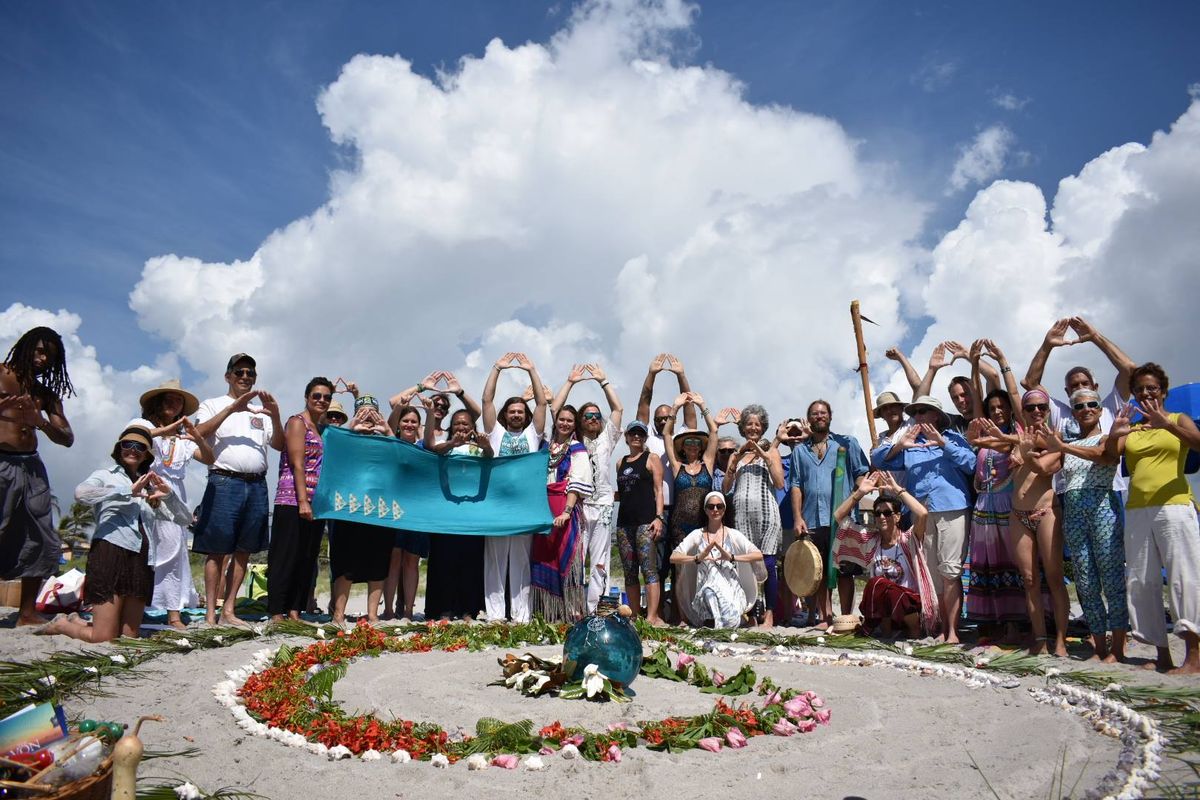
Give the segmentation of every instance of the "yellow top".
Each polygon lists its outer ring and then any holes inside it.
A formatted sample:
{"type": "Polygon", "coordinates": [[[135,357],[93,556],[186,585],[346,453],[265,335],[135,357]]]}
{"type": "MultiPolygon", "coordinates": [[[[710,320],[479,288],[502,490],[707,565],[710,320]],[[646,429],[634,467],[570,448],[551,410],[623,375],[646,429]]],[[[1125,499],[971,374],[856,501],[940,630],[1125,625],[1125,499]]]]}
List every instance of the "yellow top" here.
{"type": "MultiPolygon", "coordinates": [[[[1188,449],[1179,438],[1167,430],[1139,427],[1131,431],[1125,442],[1125,458],[1131,477],[1127,508],[1141,508],[1171,505],[1189,505],[1193,503],[1191,488],[1184,474],[1184,470],[1188,449]]],[[[1169,414],[1170,421],[1176,423],[1180,414],[1169,414]]]]}

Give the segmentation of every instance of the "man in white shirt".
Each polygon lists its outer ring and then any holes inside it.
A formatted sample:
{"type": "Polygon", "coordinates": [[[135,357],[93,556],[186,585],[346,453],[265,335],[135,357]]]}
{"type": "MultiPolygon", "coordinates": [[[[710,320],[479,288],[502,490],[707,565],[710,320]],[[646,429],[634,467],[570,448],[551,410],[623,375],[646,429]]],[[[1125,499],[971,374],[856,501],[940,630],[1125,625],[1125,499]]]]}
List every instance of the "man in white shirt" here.
{"type": "MultiPolygon", "coordinates": [[[[541,380],[534,365],[524,354],[509,352],[496,361],[489,373],[481,399],[483,427],[495,455],[504,456],[535,452],[540,449],[546,423],[547,401],[541,380]],[[497,412],[494,401],[499,375],[507,368],[523,369],[529,376],[535,407],[531,413],[523,398],[509,397],[497,412]]],[[[508,586],[507,599],[512,621],[521,623],[530,621],[532,613],[531,596],[531,553],[533,533],[513,536],[485,536],[484,565],[484,589],[485,615],[490,622],[505,620],[506,580],[508,586]]]]}
{"type": "Polygon", "coordinates": [[[284,429],[280,420],[278,404],[268,392],[254,390],[257,374],[255,360],[244,352],[229,358],[225,378],[229,389],[226,395],[206,400],[200,404],[196,419],[196,433],[207,440],[213,448],[214,456],[194,533],[193,551],[205,554],[206,623],[216,624],[215,605],[226,558],[232,554],[233,565],[226,586],[220,621],[226,624],[242,624],[235,615],[236,594],[244,576],[250,554],[266,549],[268,541],[267,447],[282,451],[284,446],[284,429]],[[250,406],[256,398],[261,405],[250,406]]]}
{"type": "Polygon", "coordinates": [[[598,404],[589,401],[578,407],[578,417],[581,440],[587,449],[592,465],[594,493],[583,501],[584,540],[588,566],[587,589],[587,610],[593,613],[604,593],[608,591],[614,494],[612,457],[614,449],[622,437],[621,425],[623,408],[603,369],[597,364],[574,365],[566,383],[551,402],[551,417],[557,418],[558,411],[563,408],[574,384],[591,379],[598,382],[610,408],[609,419],[605,420],[598,404]]]}

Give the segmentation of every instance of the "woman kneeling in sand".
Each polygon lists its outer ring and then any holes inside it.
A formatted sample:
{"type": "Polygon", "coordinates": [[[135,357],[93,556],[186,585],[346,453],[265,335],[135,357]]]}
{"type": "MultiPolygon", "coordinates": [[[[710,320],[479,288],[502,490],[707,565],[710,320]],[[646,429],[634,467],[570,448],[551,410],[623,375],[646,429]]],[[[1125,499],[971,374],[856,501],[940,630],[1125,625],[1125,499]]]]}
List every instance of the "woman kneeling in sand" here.
{"type": "Polygon", "coordinates": [[[863,478],[858,488],[834,511],[838,527],[835,563],[849,562],[861,566],[869,577],[860,606],[867,629],[885,637],[891,637],[895,628],[900,625],[910,638],[935,634],[938,626],[938,599],[925,559],[922,546],[925,533],[927,510],[911,493],[899,486],[889,472],[874,472],[863,478]],[[873,505],[874,526],[869,528],[855,525],[850,515],[863,497],[878,488],[880,492],[873,505]],[[902,531],[899,525],[902,502],[911,512],[912,528],[902,531]]]}

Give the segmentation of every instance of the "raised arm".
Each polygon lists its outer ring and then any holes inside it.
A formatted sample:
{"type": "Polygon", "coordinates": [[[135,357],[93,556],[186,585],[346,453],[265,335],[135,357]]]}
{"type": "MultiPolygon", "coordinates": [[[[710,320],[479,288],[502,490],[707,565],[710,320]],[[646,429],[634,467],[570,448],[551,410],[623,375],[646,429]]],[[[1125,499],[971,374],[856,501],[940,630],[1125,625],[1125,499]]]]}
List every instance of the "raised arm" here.
{"type": "Polygon", "coordinates": [[[679,460],[674,447],[674,431],[677,416],[681,407],[688,403],[688,394],[680,394],[674,401],[670,418],[663,424],[662,435],[665,451],[673,474],[678,476],[680,468],[679,460]]]}
{"type": "Polygon", "coordinates": [[[651,407],[654,383],[657,373],[662,371],[668,355],[664,353],[656,356],[651,362],[639,396],[636,418],[648,426],[650,426],[651,407]]]}
{"type": "Polygon", "coordinates": [[[840,527],[845,520],[850,517],[862,498],[874,491],[880,484],[881,476],[890,473],[872,472],[864,476],[859,484],[843,501],[834,512],[834,519],[836,523],[836,527],[840,527]]]}
{"type": "Polygon", "coordinates": [[[920,544],[923,541],[926,530],[928,512],[926,507],[910,492],[904,487],[899,485],[890,473],[882,473],[879,482],[879,486],[882,490],[891,492],[897,495],[909,510],[912,524],[911,532],[920,544]]]}
{"type": "Polygon", "coordinates": [[[261,390],[259,394],[263,409],[269,416],[272,422],[272,435],[269,445],[277,451],[284,452],[285,446],[284,425],[281,419],[278,403],[270,393],[261,390]]]}
{"type": "Polygon", "coordinates": [[[1186,414],[1177,414],[1174,422],[1160,401],[1152,397],[1139,401],[1147,423],[1151,428],[1156,429],[1166,430],[1180,440],[1184,445],[1193,450],[1200,451],[1200,432],[1191,418],[1186,414]]]}
{"type": "Polygon", "coordinates": [[[711,474],[715,468],[715,461],[719,443],[718,426],[713,415],[708,408],[702,395],[691,391],[692,402],[700,407],[702,416],[706,423],[709,435],[705,451],[702,457],[706,467],[711,474]]]}
{"type": "Polygon", "coordinates": [[[1021,382],[1021,386],[1026,390],[1033,390],[1041,385],[1046,364],[1050,354],[1054,348],[1066,345],[1065,335],[1070,325],[1070,318],[1064,318],[1056,321],[1047,332],[1042,343],[1033,357],[1025,377],[1021,382]]]}
{"type": "Polygon", "coordinates": [[[210,465],[215,461],[215,454],[209,442],[198,434],[195,426],[189,418],[181,416],[179,438],[192,442],[197,446],[193,458],[200,463],[210,465]]]}
{"type": "Polygon", "coordinates": [[[209,418],[203,419],[197,418],[195,428],[198,435],[211,441],[219,428],[231,414],[246,410],[250,401],[259,395],[257,391],[252,390],[237,398],[229,405],[209,418]]]}
{"type": "Polygon", "coordinates": [[[985,415],[984,396],[980,380],[980,363],[983,347],[982,340],[976,340],[972,345],[969,358],[971,365],[971,374],[970,378],[972,391],[972,419],[979,419],[985,415]]]}
{"type": "Polygon", "coordinates": [[[544,435],[546,425],[548,405],[548,399],[545,391],[542,391],[543,384],[534,364],[523,354],[517,354],[519,366],[529,374],[531,385],[534,389],[534,395],[533,399],[535,404],[532,420],[535,432],[540,436],[544,435]]]}
{"type": "Polygon", "coordinates": [[[447,391],[457,397],[463,405],[466,410],[472,415],[473,419],[478,420],[482,415],[482,409],[479,403],[472,398],[462,387],[460,383],[454,374],[450,372],[441,372],[442,376],[447,380],[447,391]]]}
{"type": "Polygon", "coordinates": [[[596,363],[586,365],[587,369],[599,384],[604,394],[610,409],[610,418],[614,427],[620,431],[623,413],[623,407],[604,370],[596,363]]]}
{"type": "Polygon", "coordinates": [[[515,353],[510,352],[505,354],[493,364],[486,380],[481,399],[483,428],[485,434],[490,435],[494,429],[497,421],[497,415],[494,402],[498,378],[501,372],[510,366],[515,353]]]}
{"type": "Polygon", "coordinates": [[[927,370],[915,392],[915,396],[931,396],[933,381],[938,371],[950,363],[950,359],[946,342],[936,345],[931,355],[927,370]]]}
{"type": "Polygon", "coordinates": [[[576,364],[572,368],[567,379],[559,390],[555,395],[550,405],[550,414],[551,418],[557,418],[558,411],[565,405],[571,390],[576,383],[584,380],[584,365],[576,364]]]}
{"type": "MultiPolygon", "coordinates": [[[[666,368],[677,376],[678,387],[681,394],[691,393],[689,381],[686,376],[682,362],[677,356],[669,355],[669,361],[666,368]]],[[[692,430],[697,428],[697,420],[695,407],[690,403],[683,407],[684,425],[692,430]]]]}
{"type": "Polygon", "coordinates": [[[894,346],[885,351],[886,358],[896,361],[901,365],[907,381],[913,393],[913,400],[917,395],[917,391],[923,380],[904,353],[894,346]]]}
{"type": "Polygon", "coordinates": [[[1129,398],[1129,382],[1132,372],[1136,365],[1117,345],[1102,334],[1081,317],[1073,317],[1070,321],[1070,327],[1077,333],[1079,342],[1092,341],[1105,355],[1117,371],[1116,386],[1119,397],[1124,400],[1129,398]]]}

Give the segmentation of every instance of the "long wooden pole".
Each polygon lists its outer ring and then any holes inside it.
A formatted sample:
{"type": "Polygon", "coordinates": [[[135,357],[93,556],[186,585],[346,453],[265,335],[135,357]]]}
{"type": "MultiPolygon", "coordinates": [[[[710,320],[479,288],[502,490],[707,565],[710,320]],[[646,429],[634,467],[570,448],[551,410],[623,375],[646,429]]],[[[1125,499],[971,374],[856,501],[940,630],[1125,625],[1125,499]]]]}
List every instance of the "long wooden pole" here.
{"type": "Polygon", "coordinates": [[[875,420],[872,403],[873,399],[870,384],[866,349],[863,332],[859,304],[859,300],[853,300],[850,308],[856,341],[859,363],[858,369],[861,378],[864,395],[864,401],[871,440],[869,445],[873,447],[877,439],[875,420]]]}

